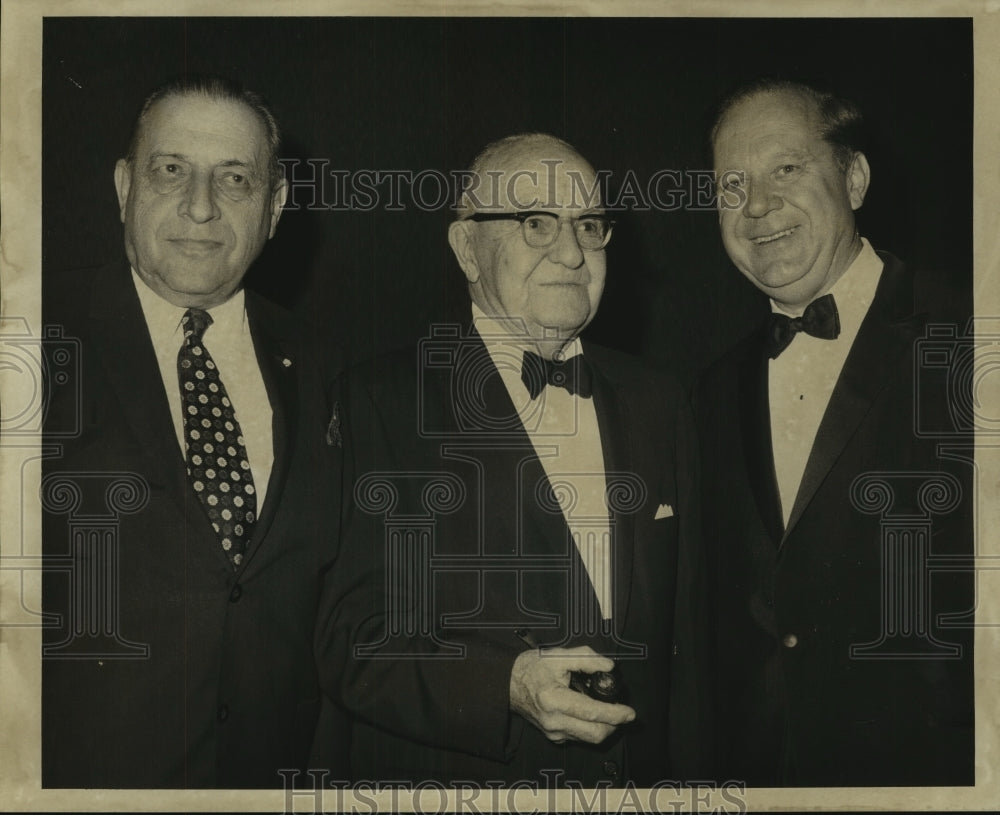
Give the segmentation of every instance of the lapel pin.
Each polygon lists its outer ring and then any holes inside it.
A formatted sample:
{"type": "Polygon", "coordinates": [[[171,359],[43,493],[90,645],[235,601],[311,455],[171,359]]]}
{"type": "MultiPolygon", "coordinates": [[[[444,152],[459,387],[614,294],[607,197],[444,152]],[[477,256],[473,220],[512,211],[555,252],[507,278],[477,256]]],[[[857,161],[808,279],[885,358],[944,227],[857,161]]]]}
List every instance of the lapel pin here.
{"type": "Polygon", "coordinates": [[[286,368],[290,368],[292,365],[292,360],[286,357],[282,359],[282,365],[286,368]]]}

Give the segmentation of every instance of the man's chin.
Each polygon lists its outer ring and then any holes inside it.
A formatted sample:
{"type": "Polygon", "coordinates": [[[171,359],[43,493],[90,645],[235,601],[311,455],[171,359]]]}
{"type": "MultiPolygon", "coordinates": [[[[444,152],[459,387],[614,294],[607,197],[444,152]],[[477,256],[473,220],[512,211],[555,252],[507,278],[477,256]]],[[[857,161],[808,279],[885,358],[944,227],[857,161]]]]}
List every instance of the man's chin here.
{"type": "Polygon", "coordinates": [[[782,292],[787,293],[797,288],[805,275],[797,264],[783,263],[776,263],[764,268],[753,268],[748,271],[744,271],[744,275],[759,289],[767,295],[779,300],[782,292]]]}
{"type": "Polygon", "coordinates": [[[546,303],[536,303],[540,308],[534,309],[534,320],[536,324],[547,327],[552,331],[557,331],[561,335],[573,335],[579,332],[589,321],[592,315],[589,299],[568,295],[561,297],[557,297],[546,303]]]}
{"type": "Polygon", "coordinates": [[[821,289],[812,281],[801,277],[786,284],[767,287],[758,284],[759,289],[777,304],[785,310],[792,311],[797,311],[809,304],[817,296],[821,289]]]}
{"type": "Polygon", "coordinates": [[[547,340],[558,339],[569,341],[578,335],[589,321],[587,315],[575,315],[571,317],[561,316],[539,321],[539,325],[544,326],[542,333],[542,338],[547,340]]]}
{"type": "Polygon", "coordinates": [[[168,272],[163,275],[150,275],[139,272],[140,279],[164,300],[181,307],[211,308],[228,300],[239,287],[239,282],[233,287],[220,285],[222,277],[210,270],[200,274],[196,269],[187,268],[179,272],[168,272]]]}

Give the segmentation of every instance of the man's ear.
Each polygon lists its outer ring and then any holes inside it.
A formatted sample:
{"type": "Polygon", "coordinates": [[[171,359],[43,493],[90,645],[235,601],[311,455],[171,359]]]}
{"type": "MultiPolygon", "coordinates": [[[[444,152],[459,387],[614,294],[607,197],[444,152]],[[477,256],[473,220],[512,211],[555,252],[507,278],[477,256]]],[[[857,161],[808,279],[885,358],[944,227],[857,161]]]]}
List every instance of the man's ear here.
{"type": "Polygon", "coordinates": [[[856,210],[860,208],[864,200],[870,181],[870,169],[867,159],[863,153],[857,151],[847,172],[847,189],[852,210],[856,210]]]}
{"type": "Polygon", "coordinates": [[[125,220],[126,205],[131,182],[131,168],[129,163],[124,159],[119,159],[116,163],[114,173],[114,180],[120,211],[120,219],[123,224],[125,220]]]}
{"type": "Polygon", "coordinates": [[[268,237],[269,239],[273,237],[275,233],[277,224],[283,211],[283,207],[286,200],[289,186],[287,179],[282,178],[271,193],[270,227],[268,237]]]}
{"type": "Polygon", "coordinates": [[[471,223],[467,221],[455,221],[450,224],[448,232],[449,243],[458,262],[469,283],[474,284],[479,280],[480,271],[475,254],[471,232],[471,223]]]}

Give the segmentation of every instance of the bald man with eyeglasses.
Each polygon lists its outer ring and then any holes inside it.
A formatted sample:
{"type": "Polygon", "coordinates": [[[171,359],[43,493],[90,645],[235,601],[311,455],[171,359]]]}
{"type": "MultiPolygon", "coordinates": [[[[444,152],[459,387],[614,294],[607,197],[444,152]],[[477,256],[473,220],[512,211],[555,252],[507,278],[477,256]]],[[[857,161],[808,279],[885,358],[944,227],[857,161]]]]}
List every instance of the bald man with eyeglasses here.
{"type": "Polygon", "coordinates": [[[340,668],[339,652],[353,654],[347,673],[331,670],[337,698],[357,716],[352,746],[352,773],[363,780],[553,786],[647,785],[697,772],[708,738],[703,700],[704,650],[697,631],[703,619],[692,431],[682,392],[673,380],[624,355],[579,339],[601,303],[612,223],[603,209],[594,169],[571,145],[547,134],[524,134],[491,143],[473,162],[448,240],[468,284],[472,321],[462,326],[433,325],[418,350],[381,358],[346,378],[335,430],[344,445],[350,508],[343,527],[343,556],[329,575],[331,599],[318,640],[320,664],[340,668]]]}

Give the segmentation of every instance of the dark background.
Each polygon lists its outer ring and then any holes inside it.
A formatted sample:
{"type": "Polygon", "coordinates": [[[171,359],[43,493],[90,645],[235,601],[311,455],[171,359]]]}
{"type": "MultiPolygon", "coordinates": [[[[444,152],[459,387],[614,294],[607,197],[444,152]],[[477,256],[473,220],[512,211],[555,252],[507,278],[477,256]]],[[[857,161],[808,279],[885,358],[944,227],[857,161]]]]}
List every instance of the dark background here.
{"type": "MultiPolygon", "coordinates": [[[[488,141],[520,131],[547,131],[571,141],[596,168],[611,171],[612,191],[630,169],[643,184],[655,171],[707,169],[704,135],[714,103],[737,84],[764,74],[808,81],[856,100],[869,119],[872,186],[859,218],[861,232],[877,247],[972,283],[972,22],[968,19],[799,19],[123,18],[46,18],[43,44],[43,271],[97,266],[122,257],[121,228],[112,180],[114,161],[123,154],[132,118],[148,90],[168,78],[185,72],[230,75],[269,98],[284,128],[286,158],[327,160],[327,170],[460,170],[488,141]]],[[[404,193],[402,211],[310,211],[308,189],[300,189],[250,276],[248,284],[313,321],[356,358],[418,340],[432,321],[464,315],[464,280],[447,246],[448,207],[424,212],[404,193]]],[[[766,305],[724,256],[713,211],[621,211],[608,254],[608,284],[600,313],[586,334],[596,340],[671,364],[686,379],[749,330],[766,305]]],[[[329,185],[322,200],[334,202],[329,185]]]]}

